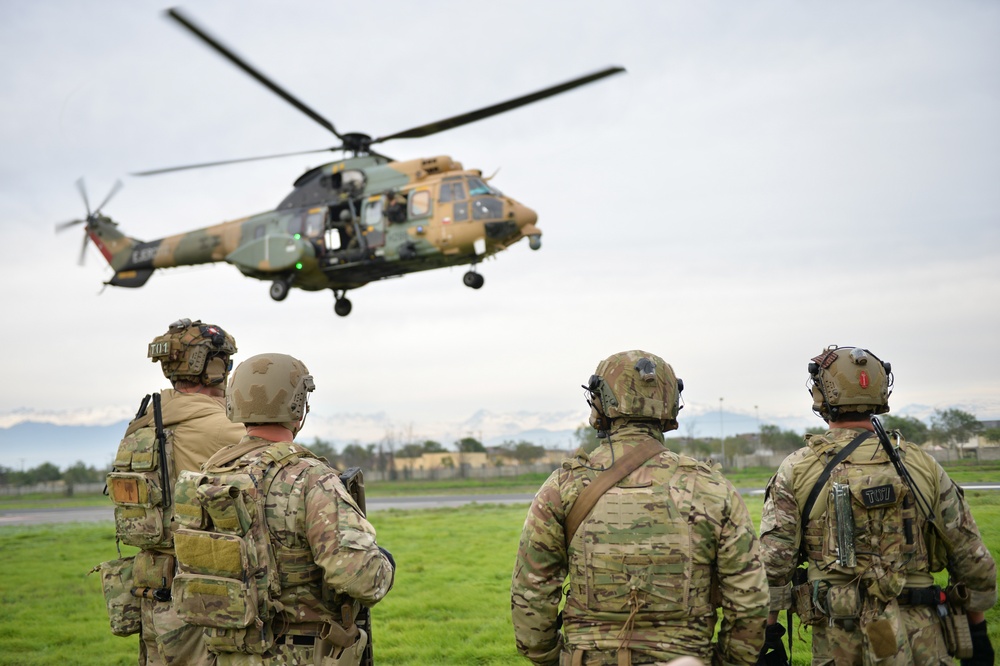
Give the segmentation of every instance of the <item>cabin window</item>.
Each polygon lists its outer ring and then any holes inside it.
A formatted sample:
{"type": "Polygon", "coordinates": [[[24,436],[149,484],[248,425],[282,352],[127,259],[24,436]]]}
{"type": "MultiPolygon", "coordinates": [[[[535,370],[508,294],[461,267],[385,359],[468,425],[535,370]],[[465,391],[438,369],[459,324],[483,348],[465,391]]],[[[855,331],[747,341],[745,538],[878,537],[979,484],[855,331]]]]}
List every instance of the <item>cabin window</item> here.
{"type": "Polygon", "coordinates": [[[453,207],[453,214],[452,216],[455,222],[467,221],[469,218],[469,204],[466,200],[462,202],[456,202],[453,207]]]}
{"type": "Polygon", "coordinates": [[[418,217],[423,217],[429,215],[431,210],[431,199],[430,190],[422,189],[411,193],[409,200],[409,212],[411,218],[418,217]]]}
{"type": "Polygon", "coordinates": [[[316,238],[322,235],[325,225],[325,217],[323,209],[314,209],[308,213],[305,219],[305,232],[308,237],[316,238]]]}
{"type": "Polygon", "coordinates": [[[365,182],[364,172],[358,170],[347,170],[341,173],[341,187],[348,188],[359,189],[363,187],[365,182]]]}
{"type": "Polygon", "coordinates": [[[262,238],[265,234],[266,230],[265,225],[261,224],[254,229],[253,235],[254,239],[258,239],[262,238]]]}
{"type": "Polygon", "coordinates": [[[383,199],[380,197],[368,201],[365,205],[364,222],[369,225],[373,225],[382,221],[383,213],[383,199]]]}
{"type": "Polygon", "coordinates": [[[503,210],[503,205],[501,201],[493,197],[481,197],[473,200],[473,218],[477,220],[494,219],[498,219],[502,218],[503,210]]]}

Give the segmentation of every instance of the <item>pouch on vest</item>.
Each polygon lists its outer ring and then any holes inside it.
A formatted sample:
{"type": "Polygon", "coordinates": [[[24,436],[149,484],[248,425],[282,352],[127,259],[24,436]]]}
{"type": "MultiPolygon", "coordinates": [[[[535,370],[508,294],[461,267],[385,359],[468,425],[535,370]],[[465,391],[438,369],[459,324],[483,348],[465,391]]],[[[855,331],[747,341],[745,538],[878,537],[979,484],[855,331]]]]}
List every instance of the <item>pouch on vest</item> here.
{"type": "Polygon", "coordinates": [[[271,621],[281,589],[263,507],[269,481],[280,468],[297,458],[276,460],[266,455],[256,464],[229,472],[210,474],[182,471],[176,485],[175,512],[178,528],[173,539],[179,571],[173,582],[172,595],[178,615],[187,623],[204,627],[207,644],[212,652],[262,654],[273,646],[274,638],[271,621]]]}
{"type": "Polygon", "coordinates": [[[355,643],[345,648],[341,648],[324,641],[318,642],[314,652],[314,666],[360,666],[365,650],[368,644],[368,635],[363,629],[359,629],[357,639],[355,643]],[[327,651],[332,653],[327,655],[327,651]]]}
{"type": "Polygon", "coordinates": [[[825,514],[826,526],[823,537],[821,569],[864,579],[867,591],[884,602],[896,598],[905,586],[907,572],[919,570],[926,565],[926,551],[916,518],[916,510],[909,488],[899,477],[889,463],[860,463],[853,461],[846,461],[837,467],[831,477],[831,487],[849,485],[852,526],[849,531],[839,524],[832,491],[825,514]],[[854,534],[855,567],[841,565],[840,541],[852,529],[854,534]]]}
{"type": "Polygon", "coordinates": [[[894,658],[886,663],[895,665],[912,664],[912,655],[909,654],[910,648],[897,600],[892,600],[872,619],[863,620],[861,628],[863,637],[862,642],[866,654],[873,655],[878,660],[894,658]]]}
{"type": "Polygon", "coordinates": [[[132,595],[134,557],[128,557],[105,562],[93,568],[90,573],[100,572],[102,588],[106,603],[112,634],[119,636],[128,636],[138,633],[140,629],[140,601],[132,595]]]}
{"type": "MultiPolygon", "coordinates": [[[[170,529],[171,512],[168,507],[171,489],[163,486],[165,478],[169,482],[162,454],[166,454],[167,460],[172,457],[173,431],[163,430],[164,443],[160,442],[157,436],[157,428],[148,416],[139,416],[132,423],[119,445],[113,465],[113,470],[107,476],[108,493],[115,506],[116,535],[119,540],[129,545],[145,549],[154,548],[169,548],[172,544],[170,529]],[[150,423],[136,428],[146,421],[150,423]]],[[[153,411],[159,413],[159,394],[154,396],[153,411]]]]}

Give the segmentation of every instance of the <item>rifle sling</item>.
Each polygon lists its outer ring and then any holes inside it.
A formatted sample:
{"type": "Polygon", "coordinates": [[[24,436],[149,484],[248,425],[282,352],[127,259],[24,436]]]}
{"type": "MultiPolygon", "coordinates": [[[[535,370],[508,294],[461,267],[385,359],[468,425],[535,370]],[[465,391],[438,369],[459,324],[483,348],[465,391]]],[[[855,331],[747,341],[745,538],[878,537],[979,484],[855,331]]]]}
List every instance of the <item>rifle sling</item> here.
{"type": "MultiPolygon", "coordinates": [[[[804,533],[807,524],[814,505],[820,493],[828,481],[834,468],[844,460],[864,441],[876,433],[865,431],[856,437],[835,455],[827,465],[813,487],[802,510],[802,529],[804,533]]],[[[800,547],[800,553],[804,545],[804,538],[800,547]]]]}
{"type": "Polygon", "coordinates": [[[569,545],[583,521],[589,516],[599,499],[611,488],[650,459],[667,450],[662,444],[650,437],[628,451],[610,468],[598,474],[590,484],[583,489],[567,515],[565,526],[566,544],[569,545]]]}

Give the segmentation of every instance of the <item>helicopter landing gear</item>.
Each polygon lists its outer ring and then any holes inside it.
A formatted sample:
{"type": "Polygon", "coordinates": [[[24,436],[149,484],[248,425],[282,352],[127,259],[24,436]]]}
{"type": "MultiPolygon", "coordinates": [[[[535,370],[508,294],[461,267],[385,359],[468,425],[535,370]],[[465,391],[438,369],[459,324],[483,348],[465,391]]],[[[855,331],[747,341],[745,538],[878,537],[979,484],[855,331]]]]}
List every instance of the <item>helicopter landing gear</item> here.
{"type": "Polygon", "coordinates": [[[463,276],[463,283],[464,285],[473,289],[480,289],[484,284],[485,280],[483,276],[474,271],[468,271],[463,276]]]}
{"type": "Polygon", "coordinates": [[[537,234],[533,234],[528,237],[529,239],[529,246],[531,250],[539,250],[541,247],[541,236],[537,234]]]}
{"type": "Polygon", "coordinates": [[[341,317],[345,317],[350,314],[352,307],[351,301],[345,297],[345,291],[338,292],[334,292],[335,297],[334,312],[341,317]]]}
{"type": "Polygon", "coordinates": [[[275,279],[270,287],[269,294],[272,299],[279,302],[285,300],[290,290],[292,279],[275,279]]]}

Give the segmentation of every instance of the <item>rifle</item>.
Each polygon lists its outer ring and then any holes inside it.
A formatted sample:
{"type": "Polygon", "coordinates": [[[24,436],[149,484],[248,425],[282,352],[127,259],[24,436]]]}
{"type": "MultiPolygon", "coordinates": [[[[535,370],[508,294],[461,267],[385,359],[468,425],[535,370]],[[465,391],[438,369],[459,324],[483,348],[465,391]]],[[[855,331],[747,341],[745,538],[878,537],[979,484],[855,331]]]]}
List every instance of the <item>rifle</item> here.
{"type": "Polygon", "coordinates": [[[173,489],[170,483],[170,479],[166,449],[166,436],[164,431],[161,406],[161,396],[158,391],[152,395],[153,410],[155,430],[155,435],[159,449],[161,481],[163,496],[163,505],[165,509],[170,506],[172,502],[173,489]]]}
{"type": "MultiPolygon", "coordinates": [[[[363,470],[359,467],[352,467],[340,474],[339,478],[350,495],[355,501],[363,516],[366,516],[366,503],[363,470]]],[[[360,666],[374,666],[373,651],[373,641],[371,615],[371,609],[359,603],[359,609],[354,620],[356,625],[367,633],[368,641],[363,653],[360,666]]]]}

